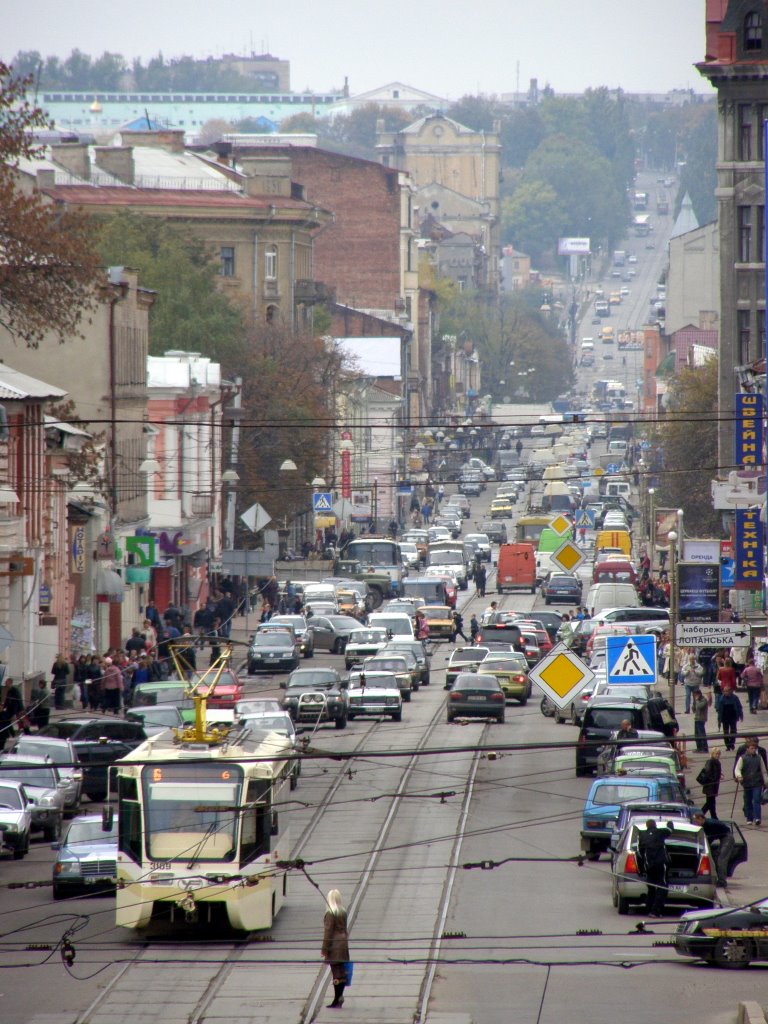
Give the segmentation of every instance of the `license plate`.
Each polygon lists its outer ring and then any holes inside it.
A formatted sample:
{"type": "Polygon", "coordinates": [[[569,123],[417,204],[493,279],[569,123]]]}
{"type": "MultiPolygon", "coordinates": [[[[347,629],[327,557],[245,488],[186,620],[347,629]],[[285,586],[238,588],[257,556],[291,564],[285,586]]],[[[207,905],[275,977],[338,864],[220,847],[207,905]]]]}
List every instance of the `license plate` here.
{"type": "Polygon", "coordinates": [[[486,698],[483,696],[478,696],[470,695],[468,698],[469,702],[485,702],[486,698]]]}
{"type": "Polygon", "coordinates": [[[688,890],[688,886],[674,884],[667,887],[669,892],[684,893],[688,890]]]}

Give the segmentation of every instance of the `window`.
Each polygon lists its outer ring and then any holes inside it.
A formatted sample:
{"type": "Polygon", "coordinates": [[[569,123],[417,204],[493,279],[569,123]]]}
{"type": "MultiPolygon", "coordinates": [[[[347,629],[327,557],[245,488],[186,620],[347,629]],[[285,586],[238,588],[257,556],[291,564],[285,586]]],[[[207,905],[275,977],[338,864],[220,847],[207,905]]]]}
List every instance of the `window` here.
{"type": "Polygon", "coordinates": [[[757,159],[762,161],[764,158],[764,144],[765,130],[764,123],[768,116],[768,105],[764,104],[760,104],[757,108],[757,159]]]}
{"type": "Polygon", "coordinates": [[[757,262],[765,262],[765,206],[756,206],[757,226],[757,243],[758,249],[755,257],[757,262]]]}
{"type": "Polygon", "coordinates": [[[279,308],[274,305],[269,305],[266,310],[266,322],[270,324],[278,322],[279,312],[279,308]]]}
{"type": "Polygon", "coordinates": [[[230,278],[235,276],[235,249],[231,246],[222,246],[220,249],[220,267],[219,272],[221,276],[230,278]]]}
{"type": "Polygon", "coordinates": [[[751,161],[753,148],[752,145],[752,121],[753,109],[750,104],[738,104],[738,142],[739,150],[738,155],[740,160],[745,161],[751,161]]]}
{"type": "Polygon", "coordinates": [[[276,245],[268,245],[265,250],[265,269],[264,276],[266,281],[276,281],[278,276],[278,253],[276,245]]]}
{"type": "Polygon", "coordinates": [[[751,316],[749,310],[737,310],[737,317],[738,353],[738,363],[743,365],[750,361],[751,336],[751,316]]]}
{"type": "Polygon", "coordinates": [[[137,780],[119,776],[118,781],[118,793],[119,809],[118,822],[119,826],[118,847],[120,851],[124,853],[137,863],[141,864],[142,858],[142,834],[141,811],[139,803],[137,780]]]}
{"type": "Polygon", "coordinates": [[[757,309],[756,313],[757,321],[757,343],[759,347],[759,351],[763,352],[765,348],[765,340],[766,318],[765,309],[757,309]]]}
{"type": "Polygon", "coordinates": [[[751,261],[752,243],[752,210],[750,206],[738,206],[738,244],[737,261],[743,263],[747,263],[751,261]]]}
{"type": "Polygon", "coordinates": [[[759,13],[753,11],[746,16],[744,22],[744,37],[743,42],[745,51],[757,51],[762,49],[762,18],[759,13]]]}
{"type": "Polygon", "coordinates": [[[269,779],[248,782],[246,798],[247,807],[242,812],[240,863],[244,864],[269,852],[270,848],[271,816],[269,804],[270,788],[269,779]]]}

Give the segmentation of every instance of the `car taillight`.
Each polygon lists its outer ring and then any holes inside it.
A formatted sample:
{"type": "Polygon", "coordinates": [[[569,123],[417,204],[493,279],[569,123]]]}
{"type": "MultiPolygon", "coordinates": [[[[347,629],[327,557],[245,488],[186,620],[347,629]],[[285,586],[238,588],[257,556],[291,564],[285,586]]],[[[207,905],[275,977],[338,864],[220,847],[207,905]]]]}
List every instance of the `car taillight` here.
{"type": "Polygon", "coordinates": [[[705,854],[701,856],[699,866],[697,873],[698,876],[711,875],[712,871],[710,857],[705,854]]]}
{"type": "Polygon", "coordinates": [[[499,701],[503,701],[505,699],[503,693],[493,693],[491,696],[491,700],[499,701]]]}
{"type": "Polygon", "coordinates": [[[513,678],[514,682],[521,683],[525,682],[525,678],[527,678],[523,675],[515,675],[513,678]]]}
{"type": "Polygon", "coordinates": [[[456,691],[452,691],[449,695],[449,700],[457,700],[461,699],[462,695],[461,693],[456,691]]]}
{"type": "Polygon", "coordinates": [[[637,860],[634,854],[630,852],[627,855],[623,874],[638,874],[637,860]]]}

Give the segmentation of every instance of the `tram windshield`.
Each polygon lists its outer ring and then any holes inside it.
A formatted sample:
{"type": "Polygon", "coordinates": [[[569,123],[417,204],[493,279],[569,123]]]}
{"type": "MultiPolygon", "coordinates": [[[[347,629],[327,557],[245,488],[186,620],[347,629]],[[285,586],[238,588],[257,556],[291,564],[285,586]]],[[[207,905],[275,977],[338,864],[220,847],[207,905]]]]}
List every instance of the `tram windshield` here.
{"type": "Polygon", "coordinates": [[[237,809],[241,804],[243,772],[239,766],[230,764],[147,765],[142,772],[146,832],[148,856],[153,860],[162,861],[185,859],[195,863],[199,861],[232,861],[236,852],[237,809]]]}

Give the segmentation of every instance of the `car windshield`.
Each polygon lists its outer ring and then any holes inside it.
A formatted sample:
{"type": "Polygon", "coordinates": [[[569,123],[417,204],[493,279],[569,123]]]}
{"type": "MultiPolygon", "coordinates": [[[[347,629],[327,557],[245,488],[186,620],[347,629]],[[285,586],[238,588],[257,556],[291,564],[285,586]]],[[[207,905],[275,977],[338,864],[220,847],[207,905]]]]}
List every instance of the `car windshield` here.
{"type": "Polygon", "coordinates": [[[496,655],[492,654],[482,662],[483,667],[491,671],[527,671],[527,662],[524,657],[516,658],[512,658],[502,655],[496,655]]]}
{"type": "Polygon", "coordinates": [[[362,674],[350,676],[350,689],[375,688],[398,689],[396,677],[389,673],[364,673],[362,674]]]}
{"type": "Polygon", "coordinates": [[[0,769],[4,777],[20,783],[34,787],[55,789],[57,785],[57,778],[54,769],[43,766],[26,766],[6,761],[1,764],[0,769]]]}
{"type": "Polygon", "coordinates": [[[73,737],[80,728],[80,723],[59,721],[48,729],[51,731],[46,734],[61,738],[68,739],[73,737]]]}
{"type": "Polygon", "coordinates": [[[465,690],[498,690],[498,682],[492,677],[484,675],[467,674],[466,678],[459,677],[454,687],[454,691],[465,690]]]}
{"type": "Polygon", "coordinates": [[[607,784],[597,788],[591,802],[596,805],[615,805],[625,803],[631,800],[641,800],[650,798],[650,786],[637,785],[633,786],[618,784],[607,784]]]}
{"type": "Polygon", "coordinates": [[[171,686],[155,687],[150,684],[147,688],[140,684],[136,687],[133,696],[133,706],[147,706],[165,704],[177,704],[183,702],[185,698],[185,689],[182,684],[177,687],[171,686]]]}
{"type": "Polygon", "coordinates": [[[619,729],[622,721],[628,718],[631,720],[632,716],[625,708],[593,708],[588,710],[586,715],[585,726],[612,731],[619,729]]]}
{"type": "Polygon", "coordinates": [[[300,616],[278,616],[269,620],[269,624],[273,626],[280,625],[287,625],[291,626],[295,629],[303,629],[307,626],[305,620],[300,616]]]}
{"type": "Polygon", "coordinates": [[[237,702],[236,707],[236,711],[241,715],[258,713],[279,710],[279,702],[272,699],[256,699],[252,700],[242,700],[237,702]]]}
{"type": "Polygon", "coordinates": [[[328,616],[328,620],[335,629],[340,629],[344,630],[357,628],[359,624],[358,620],[349,616],[340,616],[333,615],[328,616]]]}
{"type": "Polygon", "coordinates": [[[252,646],[257,647],[275,647],[286,648],[293,647],[293,641],[289,633],[277,630],[268,632],[255,634],[252,641],[252,646]]]}
{"type": "Polygon", "coordinates": [[[265,731],[272,731],[286,736],[293,735],[294,730],[290,718],[285,714],[277,714],[271,715],[259,714],[248,719],[249,724],[265,731]]]}
{"type": "Polygon", "coordinates": [[[173,726],[179,724],[179,715],[176,707],[159,707],[147,707],[139,711],[134,711],[130,712],[130,718],[145,725],[154,725],[173,726]]]}
{"type": "Polygon", "coordinates": [[[6,807],[14,809],[21,809],[22,805],[19,793],[15,788],[0,785],[0,807],[6,807]]]}
{"type": "Polygon", "coordinates": [[[349,644],[366,643],[380,643],[385,641],[385,631],[381,630],[355,630],[350,637],[349,644]]]}
{"type": "Polygon", "coordinates": [[[404,671],[407,667],[404,660],[395,658],[387,658],[385,659],[378,659],[372,660],[365,666],[372,671],[384,671],[396,673],[404,671]]]}
{"type": "Polygon", "coordinates": [[[104,831],[101,816],[92,820],[72,822],[66,833],[64,845],[69,847],[100,842],[108,842],[117,840],[117,830],[118,818],[114,816],[112,829],[104,831]]]}
{"type": "Polygon", "coordinates": [[[303,685],[311,685],[336,686],[338,681],[335,672],[325,669],[306,669],[293,673],[289,678],[288,683],[290,686],[303,685]]]}
{"type": "Polygon", "coordinates": [[[33,738],[22,737],[15,748],[15,752],[24,755],[45,757],[51,760],[54,764],[71,765],[73,761],[73,750],[68,744],[54,742],[38,741],[33,738]]]}

